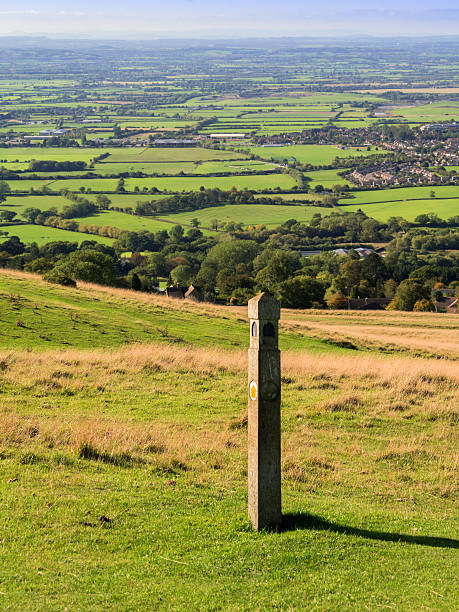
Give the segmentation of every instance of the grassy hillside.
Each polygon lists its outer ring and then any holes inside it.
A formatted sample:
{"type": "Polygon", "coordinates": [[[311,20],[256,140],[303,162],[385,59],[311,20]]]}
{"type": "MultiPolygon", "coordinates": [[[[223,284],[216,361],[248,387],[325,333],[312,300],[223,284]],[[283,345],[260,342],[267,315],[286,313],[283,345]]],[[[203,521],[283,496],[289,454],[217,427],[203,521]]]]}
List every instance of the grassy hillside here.
{"type": "Polygon", "coordinates": [[[454,610],[458,538],[455,529],[458,371],[456,357],[444,342],[458,346],[459,323],[455,315],[284,311],[281,342],[283,349],[282,431],[284,528],[278,533],[253,533],[247,524],[246,467],[246,309],[191,304],[82,284],[77,290],[50,286],[31,275],[0,271],[0,424],[0,528],[2,532],[0,594],[9,610],[31,609],[41,610],[226,609],[410,610],[454,610]],[[352,340],[353,348],[338,348],[335,343],[352,340]]]}
{"type": "Polygon", "coordinates": [[[103,244],[111,245],[115,240],[105,237],[64,230],[46,226],[41,226],[30,224],[24,224],[22,225],[16,225],[2,226],[2,231],[9,232],[6,237],[0,236],[0,243],[12,236],[17,236],[26,244],[36,242],[39,246],[52,241],[66,241],[80,243],[87,240],[94,240],[103,244]]]}
{"type": "MultiPolygon", "coordinates": [[[[79,283],[77,289],[66,288],[44,282],[37,275],[0,270],[0,348],[64,348],[68,346],[82,348],[113,347],[136,342],[161,342],[205,346],[240,347],[245,345],[246,335],[246,309],[216,307],[212,305],[201,306],[186,302],[179,302],[163,297],[79,283]]],[[[347,350],[320,339],[310,338],[293,330],[283,332],[281,342],[284,348],[308,348],[312,350],[336,350],[342,352],[347,350]]]]}

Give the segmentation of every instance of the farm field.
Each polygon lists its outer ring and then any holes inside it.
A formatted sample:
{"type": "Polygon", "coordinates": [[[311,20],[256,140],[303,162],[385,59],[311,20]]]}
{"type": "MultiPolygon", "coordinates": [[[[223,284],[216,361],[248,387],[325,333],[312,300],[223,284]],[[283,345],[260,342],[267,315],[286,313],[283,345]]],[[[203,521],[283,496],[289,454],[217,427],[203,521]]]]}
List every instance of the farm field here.
{"type": "Polygon", "coordinates": [[[125,189],[133,191],[137,185],[139,189],[156,187],[160,191],[169,191],[173,192],[190,191],[199,191],[201,186],[208,188],[218,188],[222,190],[231,190],[233,187],[239,190],[248,189],[254,190],[273,189],[277,188],[282,189],[290,189],[296,185],[295,179],[285,174],[268,174],[266,175],[240,176],[216,177],[179,177],[131,178],[125,179],[125,189]]]}
{"type": "Polygon", "coordinates": [[[391,116],[403,117],[407,121],[414,124],[419,123],[439,122],[444,121],[457,120],[459,113],[459,103],[454,101],[436,102],[428,103],[430,104],[397,107],[390,111],[391,116]]]}
{"type": "Polygon", "coordinates": [[[320,184],[325,188],[330,189],[334,184],[346,185],[350,185],[352,184],[337,173],[341,170],[337,169],[338,170],[317,170],[319,171],[304,173],[305,177],[311,179],[307,186],[312,189],[320,184]]]}
{"type": "Polygon", "coordinates": [[[283,312],[280,331],[283,354],[282,427],[284,528],[279,532],[252,533],[247,522],[246,447],[246,366],[248,337],[246,309],[177,302],[149,295],[80,284],[77,290],[45,284],[39,277],[11,271],[0,271],[2,394],[0,484],[0,522],[4,539],[1,588],[12,609],[27,609],[32,588],[36,608],[139,609],[247,609],[373,609],[375,602],[388,608],[454,610],[457,566],[455,431],[458,372],[452,355],[437,360],[429,341],[437,332],[458,339],[457,316],[414,313],[283,312]],[[380,353],[387,339],[367,335],[367,331],[393,329],[394,354],[380,353]],[[422,348],[399,343],[408,333],[424,339],[425,356],[413,358],[422,348]],[[354,351],[335,346],[355,327],[354,351]],[[20,316],[25,327],[14,325],[20,316]]]}
{"type": "MultiPolygon", "coordinates": [[[[113,211],[104,211],[96,215],[74,219],[82,225],[110,226],[129,231],[144,231],[155,232],[165,230],[169,232],[171,228],[171,224],[179,224],[183,223],[188,224],[188,221],[175,219],[175,215],[161,217],[161,219],[142,217],[125,213],[113,211]],[[170,222],[160,220],[163,218],[170,222]]],[[[212,233],[201,228],[201,231],[205,234],[212,233]]]]}
{"type": "Polygon", "coordinates": [[[110,150],[110,157],[106,158],[106,161],[113,162],[143,162],[191,162],[213,160],[244,159],[245,155],[232,151],[208,149],[203,147],[190,147],[182,148],[176,147],[172,148],[162,147],[151,148],[137,147],[110,150]]]}
{"type": "MultiPolygon", "coordinates": [[[[0,204],[0,211],[4,209],[13,211],[20,215],[23,210],[30,207],[37,208],[41,210],[47,210],[50,208],[55,207],[59,210],[70,204],[69,200],[59,195],[25,195],[23,196],[9,196],[5,201],[0,204]]],[[[161,199],[169,196],[161,194],[122,194],[118,193],[114,194],[110,193],[108,196],[111,202],[111,206],[123,208],[131,207],[134,208],[137,202],[148,202],[161,199]]],[[[95,201],[96,195],[86,193],[84,197],[91,201],[95,201]]]]}
{"type": "Polygon", "coordinates": [[[326,145],[292,145],[290,146],[279,146],[251,147],[249,151],[254,154],[264,159],[271,160],[282,161],[286,159],[295,158],[297,161],[314,165],[329,165],[337,156],[342,158],[368,155],[374,153],[385,153],[385,151],[371,147],[361,147],[349,149],[343,149],[336,146],[326,145]]]}
{"type": "Polygon", "coordinates": [[[410,200],[423,199],[423,200],[430,199],[434,205],[436,199],[444,198],[448,198],[452,199],[459,198],[459,186],[453,185],[449,186],[426,186],[363,191],[352,192],[352,198],[344,198],[340,199],[339,204],[343,206],[358,204],[365,204],[394,201],[398,201],[402,202],[410,200]],[[435,197],[431,199],[430,195],[433,190],[435,197]]]}
{"type": "Polygon", "coordinates": [[[413,221],[419,214],[435,213],[442,219],[447,219],[459,214],[459,197],[454,199],[424,199],[404,201],[392,201],[380,203],[372,203],[341,207],[344,212],[354,212],[361,210],[370,217],[383,221],[387,221],[391,217],[396,216],[400,216],[409,221],[413,221]]]}
{"type": "Polygon", "coordinates": [[[279,198],[282,200],[299,202],[303,201],[312,202],[310,201],[320,202],[323,200],[323,196],[320,194],[304,192],[280,193],[268,193],[254,194],[255,199],[266,197],[275,198],[279,198]]]}
{"type": "Polygon", "coordinates": [[[63,147],[13,147],[15,148],[0,149],[0,163],[23,162],[29,162],[34,159],[39,160],[70,161],[84,161],[88,163],[97,156],[119,150],[115,149],[78,148],[63,147]]]}
{"type": "Polygon", "coordinates": [[[23,224],[25,225],[3,226],[2,231],[8,231],[9,235],[5,237],[0,237],[0,246],[2,241],[10,236],[18,236],[21,241],[26,244],[36,242],[39,246],[53,241],[66,241],[80,243],[86,240],[92,240],[109,245],[113,243],[113,239],[94,235],[89,235],[77,232],[73,232],[56,228],[31,224],[23,224]]]}
{"type": "Polygon", "coordinates": [[[230,161],[178,162],[156,162],[144,163],[140,162],[130,163],[116,163],[104,162],[95,164],[92,172],[99,174],[116,174],[124,172],[142,172],[146,174],[155,174],[178,175],[179,173],[190,174],[230,173],[235,174],[243,172],[260,172],[276,170],[276,164],[247,160],[228,160],[230,161]]]}
{"type": "Polygon", "coordinates": [[[256,225],[263,224],[269,227],[279,225],[288,220],[293,218],[300,222],[308,222],[316,212],[323,215],[330,214],[334,209],[314,206],[295,206],[248,204],[239,204],[237,205],[230,205],[213,207],[185,213],[177,213],[169,215],[161,215],[161,219],[166,219],[178,223],[184,223],[189,224],[191,219],[196,218],[200,221],[203,227],[209,227],[212,220],[216,219],[221,222],[225,221],[239,223],[246,225],[256,225]]]}
{"type": "MultiPolygon", "coordinates": [[[[137,186],[140,190],[144,188],[150,189],[155,187],[160,191],[176,192],[198,190],[202,186],[206,188],[217,188],[228,191],[234,187],[241,190],[246,188],[255,190],[266,189],[290,189],[296,185],[296,181],[287,174],[275,174],[238,176],[208,177],[195,177],[191,176],[136,178],[126,178],[124,184],[125,190],[133,192],[137,186]]],[[[94,178],[90,179],[84,178],[77,179],[69,178],[70,179],[44,180],[8,180],[12,193],[28,193],[32,189],[39,190],[46,186],[52,191],[57,192],[64,189],[72,191],[79,191],[82,186],[88,192],[114,192],[118,184],[118,178],[94,178]]]]}

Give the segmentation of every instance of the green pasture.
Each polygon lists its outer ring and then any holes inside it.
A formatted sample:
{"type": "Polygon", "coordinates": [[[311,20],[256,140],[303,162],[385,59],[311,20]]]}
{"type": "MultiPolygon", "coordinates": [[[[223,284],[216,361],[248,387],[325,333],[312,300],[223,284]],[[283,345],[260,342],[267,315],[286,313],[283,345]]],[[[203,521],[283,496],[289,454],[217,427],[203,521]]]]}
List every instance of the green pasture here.
{"type": "Polygon", "coordinates": [[[292,146],[256,147],[249,148],[250,153],[254,154],[264,159],[280,161],[293,158],[302,163],[309,163],[313,165],[329,165],[337,156],[342,158],[369,155],[373,153],[378,153],[382,154],[386,151],[372,147],[358,147],[350,149],[343,149],[329,145],[290,145],[292,146]]]}
{"type": "Polygon", "coordinates": [[[244,155],[230,151],[224,151],[209,149],[201,147],[170,148],[162,147],[151,148],[134,147],[129,149],[125,148],[116,149],[112,150],[110,156],[104,161],[111,162],[170,162],[189,161],[193,162],[198,161],[236,159],[244,159],[244,155]]]}
{"type": "Polygon", "coordinates": [[[0,148],[0,162],[29,162],[34,159],[39,160],[68,161],[83,161],[88,162],[95,157],[104,153],[118,150],[116,149],[74,148],[57,147],[59,148],[33,146],[28,147],[0,148]]]}
{"type": "Polygon", "coordinates": [[[95,164],[92,171],[98,174],[117,174],[125,172],[142,172],[146,174],[154,174],[177,175],[181,173],[188,174],[194,174],[228,173],[235,174],[246,172],[261,172],[275,169],[276,165],[264,162],[247,160],[228,160],[230,161],[179,162],[152,162],[142,163],[138,162],[134,163],[112,163],[108,162],[95,164]]]}
{"type": "Polygon", "coordinates": [[[386,222],[389,217],[402,217],[409,221],[413,221],[419,214],[436,213],[441,219],[447,219],[453,216],[459,215],[459,197],[455,199],[423,199],[364,204],[342,207],[340,208],[345,212],[355,212],[360,209],[370,217],[386,222]]]}
{"type": "Polygon", "coordinates": [[[249,204],[238,204],[213,207],[185,213],[178,213],[166,216],[161,214],[161,219],[166,219],[179,223],[190,223],[191,219],[198,218],[203,227],[210,227],[212,220],[216,219],[220,222],[229,222],[242,223],[245,225],[256,225],[263,224],[269,226],[275,226],[283,223],[289,219],[295,219],[300,222],[308,222],[316,212],[325,215],[332,213],[333,209],[313,206],[296,206],[249,204]]]}
{"type": "MultiPolygon", "coordinates": [[[[206,316],[194,308],[169,309],[167,299],[158,305],[154,300],[138,301],[135,293],[119,296],[96,292],[80,288],[76,289],[64,288],[54,284],[42,283],[40,277],[30,278],[5,276],[0,268],[0,304],[2,315],[0,319],[0,348],[32,349],[36,350],[64,348],[70,346],[82,349],[121,347],[128,342],[150,343],[159,341],[167,346],[174,338],[181,337],[185,345],[228,348],[245,346],[247,333],[245,320],[235,314],[230,317],[226,313],[215,311],[206,316]],[[8,295],[21,295],[23,302],[19,311],[9,302],[8,295]],[[74,327],[70,315],[73,311],[80,313],[80,321],[74,327]],[[24,328],[11,330],[19,315],[24,323],[24,328]],[[160,333],[166,326],[170,335],[160,333]],[[41,332],[46,332],[46,338],[41,337],[41,332]]],[[[321,340],[307,337],[292,331],[282,330],[279,335],[281,348],[299,350],[308,348],[313,351],[347,354],[352,352],[321,340]]],[[[85,240],[98,239],[89,235],[69,233],[85,240]]],[[[111,239],[100,239],[108,244],[111,239]]]]}
{"type": "Polygon", "coordinates": [[[314,201],[319,202],[323,200],[323,196],[320,194],[304,192],[294,192],[290,193],[268,193],[254,194],[254,198],[257,199],[265,197],[279,199],[289,201],[314,201]]]}
{"type": "Polygon", "coordinates": [[[350,185],[352,184],[337,173],[341,170],[337,169],[338,170],[319,170],[313,172],[305,173],[305,177],[311,179],[308,183],[308,188],[313,188],[320,184],[327,189],[331,188],[334,184],[346,185],[350,185]]]}
{"type": "Polygon", "coordinates": [[[436,198],[459,198],[459,186],[451,185],[453,186],[425,186],[376,190],[356,191],[352,193],[352,198],[341,198],[338,204],[342,205],[365,204],[375,202],[385,202],[398,200],[419,199],[429,199],[436,200],[429,197],[432,190],[435,194],[436,198]]]}
{"type": "Polygon", "coordinates": [[[241,190],[245,189],[254,190],[273,189],[277,188],[284,189],[290,189],[296,185],[295,180],[288,175],[284,174],[270,174],[266,175],[260,175],[217,177],[169,177],[147,178],[131,178],[125,179],[125,189],[129,191],[133,191],[137,185],[142,190],[145,186],[149,189],[156,187],[159,191],[163,191],[167,190],[172,192],[191,191],[198,191],[201,187],[208,188],[218,188],[222,190],[230,190],[234,188],[241,190]]]}
{"type": "MultiPolygon", "coordinates": [[[[156,188],[160,191],[178,192],[187,191],[196,191],[202,188],[218,188],[222,190],[230,190],[234,188],[240,190],[247,189],[252,190],[275,189],[290,189],[298,183],[287,174],[277,173],[262,175],[240,175],[217,177],[213,176],[197,177],[188,176],[136,178],[126,178],[124,184],[125,191],[133,192],[137,186],[139,190],[156,188]]],[[[7,181],[13,193],[29,193],[31,189],[39,190],[46,186],[54,193],[66,189],[77,193],[82,187],[88,196],[93,192],[114,192],[117,188],[118,178],[91,178],[77,179],[72,178],[68,179],[16,180],[7,181]]]]}
{"type": "Polygon", "coordinates": [[[103,244],[109,245],[113,243],[113,239],[99,236],[83,234],[83,233],[69,231],[51,227],[28,224],[2,227],[2,230],[10,232],[7,237],[0,237],[0,241],[6,239],[10,236],[18,236],[24,244],[35,242],[39,245],[54,241],[65,241],[81,243],[86,240],[94,240],[103,244]]]}
{"type": "Polygon", "coordinates": [[[209,308],[136,294],[82,288],[70,289],[43,283],[40,278],[0,273],[0,331],[3,421],[0,468],[1,590],[3,608],[13,610],[300,610],[341,611],[380,610],[449,612],[457,607],[458,557],[454,412],[455,378],[428,374],[429,361],[412,374],[409,385],[399,390],[396,368],[412,365],[373,353],[367,368],[362,370],[358,353],[307,336],[304,332],[280,330],[280,347],[301,350],[299,357],[314,362],[314,371],[285,374],[282,387],[282,483],[283,527],[277,531],[252,532],[247,519],[247,375],[239,360],[249,344],[246,310],[209,308]],[[382,385],[370,366],[383,358],[388,371],[382,385]],[[341,373],[342,360],[352,375],[341,373]]]}
{"type": "Polygon", "coordinates": [[[32,189],[39,190],[46,186],[53,192],[58,192],[64,189],[71,191],[80,191],[81,187],[95,191],[114,191],[118,183],[118,179],[114,178],[75,179],[74,178],[57,180],[51,179],[29,180],[15,180],[7,181],[12,191],[18,193],[27,193],[32,189]]]}
{"type": "MultiPolygon", "coordinates": [[[[96,215],[74,219],[82,225],[110,226],[129,231],[143,231],[156,232],[164,230],[169,232],[174,224],[189,224],[189,222],[181,219],[175,219],[174,215],[162,217],[160,219],[143,217],[115,211],[104,211],[96,215]],[[163,217],[167,221],[162,221],[163,217]]],[[[212,233],[203,229],[203,234],[208,234],[212,233]]]]}
{"type": "MultiPolygon", "coordinates": [[[[69,200],[59,195],[44,196],[32,195],[25,196],[9,196],[4,202],[0,204],[0,210],[4,209],[13,211],[20,215],[23,210],[27,208],[38,208],[41,210],[47,210],[55,206],[59,210],[71,204],[69,200]]],[[[129,208],[127,207],[135,208],[137,202],[148,202],[161,199],[169,196],[161,194],[110,194],[106,195],[110,199],[112,207],[129,208]]],[[[94,202],[97,197],[93,194],[84,194],[87,199],[94,202]]]]}
{"type": "Polygon", "coordinates": [[[401,117],[410,122],[417,123],[426,123],[448,121],[453,120],[457,121],[459,114],[459,101],[440,101],[427,104],[399,107],[389,110],[391,116],[401,117]]]}

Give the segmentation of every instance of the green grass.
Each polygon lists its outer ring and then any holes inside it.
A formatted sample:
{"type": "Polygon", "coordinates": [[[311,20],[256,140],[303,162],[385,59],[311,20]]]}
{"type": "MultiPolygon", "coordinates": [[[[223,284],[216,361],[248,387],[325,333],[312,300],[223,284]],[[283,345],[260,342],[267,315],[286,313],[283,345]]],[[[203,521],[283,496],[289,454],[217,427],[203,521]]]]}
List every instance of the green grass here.
{"type": "Polygon", "coordinates": [[[391,217],[400,216],[411,222],[420,214],[435,213],[442,219],[447,219],[453,216],[459,215],[459,198],[457,199],[435,199],[406,201],[402,202],[391,202],[367,204],[342,207],[343,212],[355,212],[360,209],[369,216],[382,221],[386,221],[391,217]]]}
{"type": "MultiPolygon", "coordinates": [[[[297,184],[291,177],[285,174],[269,174],[267,175],[212,177],[163,177],[141,178],[129,178],[125,179],[124,187],[126,191],[134,191],[136,185],[139,189],[156,187],[160,191],[170,191],[175,192],[199,190],[201,186],[208,188],[219,188],[223,190],[229,190],[234,187],[238,189],[251,189],[255,190],[279,188],[284,189],[290,189],[297,184]]],[[[63,189],[67,189],[71,191],[79,191],[81,187],[94,192],[114,192],[118,184],[118,178],[105,178],[75,179],[71,178],[58,180],[9,180],[8,184],[13,192],[27,193],[32,188],[39,190],[46,184],[51,191],[58,192],[63,189]]]]}
{"type": "Polygon", "coordinates": [[[250,204],[242,205],[229,205],[218,207],[213,207],[186,213],[179,213],[166,216],[162,214],[161,218],[166,219],[180,223],[189,223],[191,219],[195,218],[199,219],[204,227],[209,227],[212,220],[217,219],[220,221],[230,221],[247,225],[253,225],[264,224],[268,226],[278,225],[283,223],[289,219],[293,218],[300,222],[308,222],[316,212],[324,215],[329,214],[334,209],[312,206],[294,206],[250,204]]]}
{"type": "MultiPolygon", "coordinates": [[[[31,147],[16,147],[7,149],[0,149],[0,161],[10,161],[29,162],[34,159],[39,160],[72,161],[84,161],[88,162],[95,157],[103,153],[112,151],[111,149],[73,148],[31,147]]],[[[117,149],[112,150],[117,152],[117,149]]]]}
{"type": "Polygon", "coordinates": [[[81,243],[86,240],[94,240],[103,244],[111,245],[114,239],[93,235],[89,235],[77,232],[73,232],[56,228],[29,224],[23,225],[3,226],[1,230],[9,232],[9,236],[4,237],[0,237],[0,242],[6,239],[10,236],[17,236],[26,244],[35,242],[40,245],[53,241],[65,241],[81,243]]]}
{"type": "Polygon", "coordinates": [[[412,199],[430,199],[435,200],[435,198],[430,198],[430,192],[433,190],[437,198],[459,198],[459,186],[452,186],[431,186],[413,187],[389,189],[361,191],[353,192],[351,198],[342,198],[339,203],[342,204],[360,203],[385,202],[400,200],[400,201],[412,199]]]}
{"type": "Polygon", "coordinates": [[[105,161],[114,162],[175,162],[184,161],[219,160],[240,158],[243,159],[244,155],[232,152],[207,149],[199,147],[178,148],[171,148],[161,147],[159,148],[134,148],[130,149],[122,148],[112,150],[110,157],[105,161]]]}
{"type": "Polygon", "coordinates": [[[137,178],[130,178],[125,180],[125,189],[133,191],[136,185],[141,189],[144,187],[150,188],[155,187],[161,191],[167,190],[175,192],[199,190],[201,186],[208,188],[218,188],[224,190],[231,190],[233,187],[240,190],[247,188],[248,189],[258,190],[278,188],[283,189],[290,189],[297,184],[290,176],[283,174],[272,174],[270,175],[238,176],[230,177],[176,177],[168,178],[164,177],[139,179],[137,178]]]}
{"type": "Polygon", "coordinates": [[[312,189],[319,184],[328,189],[336,184],[345,185],[350,185],[352,184],[337,173],[341,170],[337,170],[321,170],[313,172],[305,173],[305,177],[310,178],[310,182],[308,183],[308,187],[312,189]]]}
{"type": "MultiPolygon", "coordinates": [[[[189,224],[189,220],[185,220],[180,217],[176,219],[174,215],[166,216],[163,218],[170,219],[170,222],[165,222],[160,219],[142,217],[114,211],[106,211],[93,216],[74,219],[82,225],[87,225],[108,226],[117,227],[124,230],[131,231],[139,231],[144,230],[154,232],[163,230],[170,231],[172,224],[180,224],[182,223],[189,224]]],[[[202,228],[203,234],[212,234],[202,228]]],[[[189,218],[193,218],[192,214],[189,218]]]]}
{"type": "MultiPolygon", "coordinates": [[[[55,287],[28,276],[0,271],[0,344],[7,348],[0,356],[1,371],[0,458],[1,600],[9,610],[185,610],[263,610],[267,609],[346,610],[454,610],[457,602],[457,510],[455,495],[455,387],[451,375],[438,376],[449,360],[407,360],[377,355],[366,365],[357,352],[339,349],[297,333],[282,331],[281,347],[302,349],[292,370],[285,362],[282,402],[283,495],[284,529],[280,532],[252,533],[247,522],[247,431],[242,418],[246,408],[246,371],[242,361],[248,341],[246,310],[189,305],[136,294],[55,287]]],[[[440,317],[454,326],[454,315],[440,317]]]]}
{"type": "Polygon", "coordinates": [[[367,151],[367,147],[361,147],[350,149],[341,149],[337,147],[329,145],[291,145],[293,146],[269,147],[251,147],[250,152],[267,160],[276,160],[281,161],[285,159],[294,158],[298,161],[304,163],[309,163],[313,165],[328,165],[337,157],[345,158],[371,154],[374,153],[384,153],[383,149],[376,152],[375,147],[371,147],[371,151],[367,151]]]}
{"type": "MultiPolygon", "coordinates": [[[[59,210],[71,203],[62,196],[55,195],[51,196],[25,195],[23,196],[9,196],[6,201],[0,204],[0,210],[4,209],[13,211],[20,215],[23,210],[30,207],[45,210],[55,207],[59,210]]],[[[137,202],[140,201],[144,202],[162,199],[169,196],[158,194],[110,194],[108,196],[111,202],[111,206],[116,207],[129,208],[127,207],[135,208],[137,202]]],[[[85,197],[91,201],[95,201],[96,197],[94,194],[85,194],[85,197]]]]}
{"type": "MultiPolygon", "coordinates": [[[[246,333],[246,322],[235,314],[229,317],[227,312],[217,310],[204,317],[197,306],[187,304],[181,309],[174,308],[176,302],[160,297],[151,297],[141,301],[142,295],[127,291],[110,294],[83,288],[75,289],[64,288],[44,282],[32,275],[4,274],[0,268],[0,295],[2,314],[0,321],[0,348],[23,348],[44,349],[70,347],[82,348],[123,346],[127,342],[170,342],[179,337],[182,343],[200,346],[213,346],[217,342],[219,346],[228,348],[244,345],[246,333]],[[79,322],[75,325],[71,317],[73,312],[79,315],[79,322]],[[21,295],[18,305],[10,295],[21,295]],[[16,325],[18,319],[24,323],[23,328],[16,325]]],[[[340,352],[348,353],[346,349],[337,348],[323,341],[305,337],[295,332],[283,332],[281,343],[283,348],[308,348],[312,350],[340,352]]]]}

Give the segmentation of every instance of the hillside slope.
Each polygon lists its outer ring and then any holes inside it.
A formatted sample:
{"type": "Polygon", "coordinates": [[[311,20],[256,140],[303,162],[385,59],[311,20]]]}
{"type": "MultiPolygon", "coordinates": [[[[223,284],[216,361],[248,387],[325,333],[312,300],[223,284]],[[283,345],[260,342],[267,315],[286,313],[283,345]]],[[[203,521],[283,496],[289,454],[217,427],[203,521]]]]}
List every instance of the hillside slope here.
{"type": "Polygon", "coordinates": [[[0,302],[0,506],[0,597],[15,611],[32,609],[148,610],[271,609],[370,610],[380,607],[401,610],[453,610],[456,602],[457,550],[457,434],[459,378],[456,360],[428,356],[428,347],[403,345],[406,328],[419,343],[433,330],[456,335],[458,319],[408,314],[285,311],[282,326],[282,360],[282,461],[284,528],[278,533],[253,533],[247,523],[247,430],[246,409],[247,335],[246,310],[176,302],[151,296],[84,285],[77,290],[51,286],[32,276],[2,270],[0,302]],[[401,342],[384,340],[389,329],[398,330],[401,342]],[[351,337],[361,350],[336,346],[351,337]]]}

